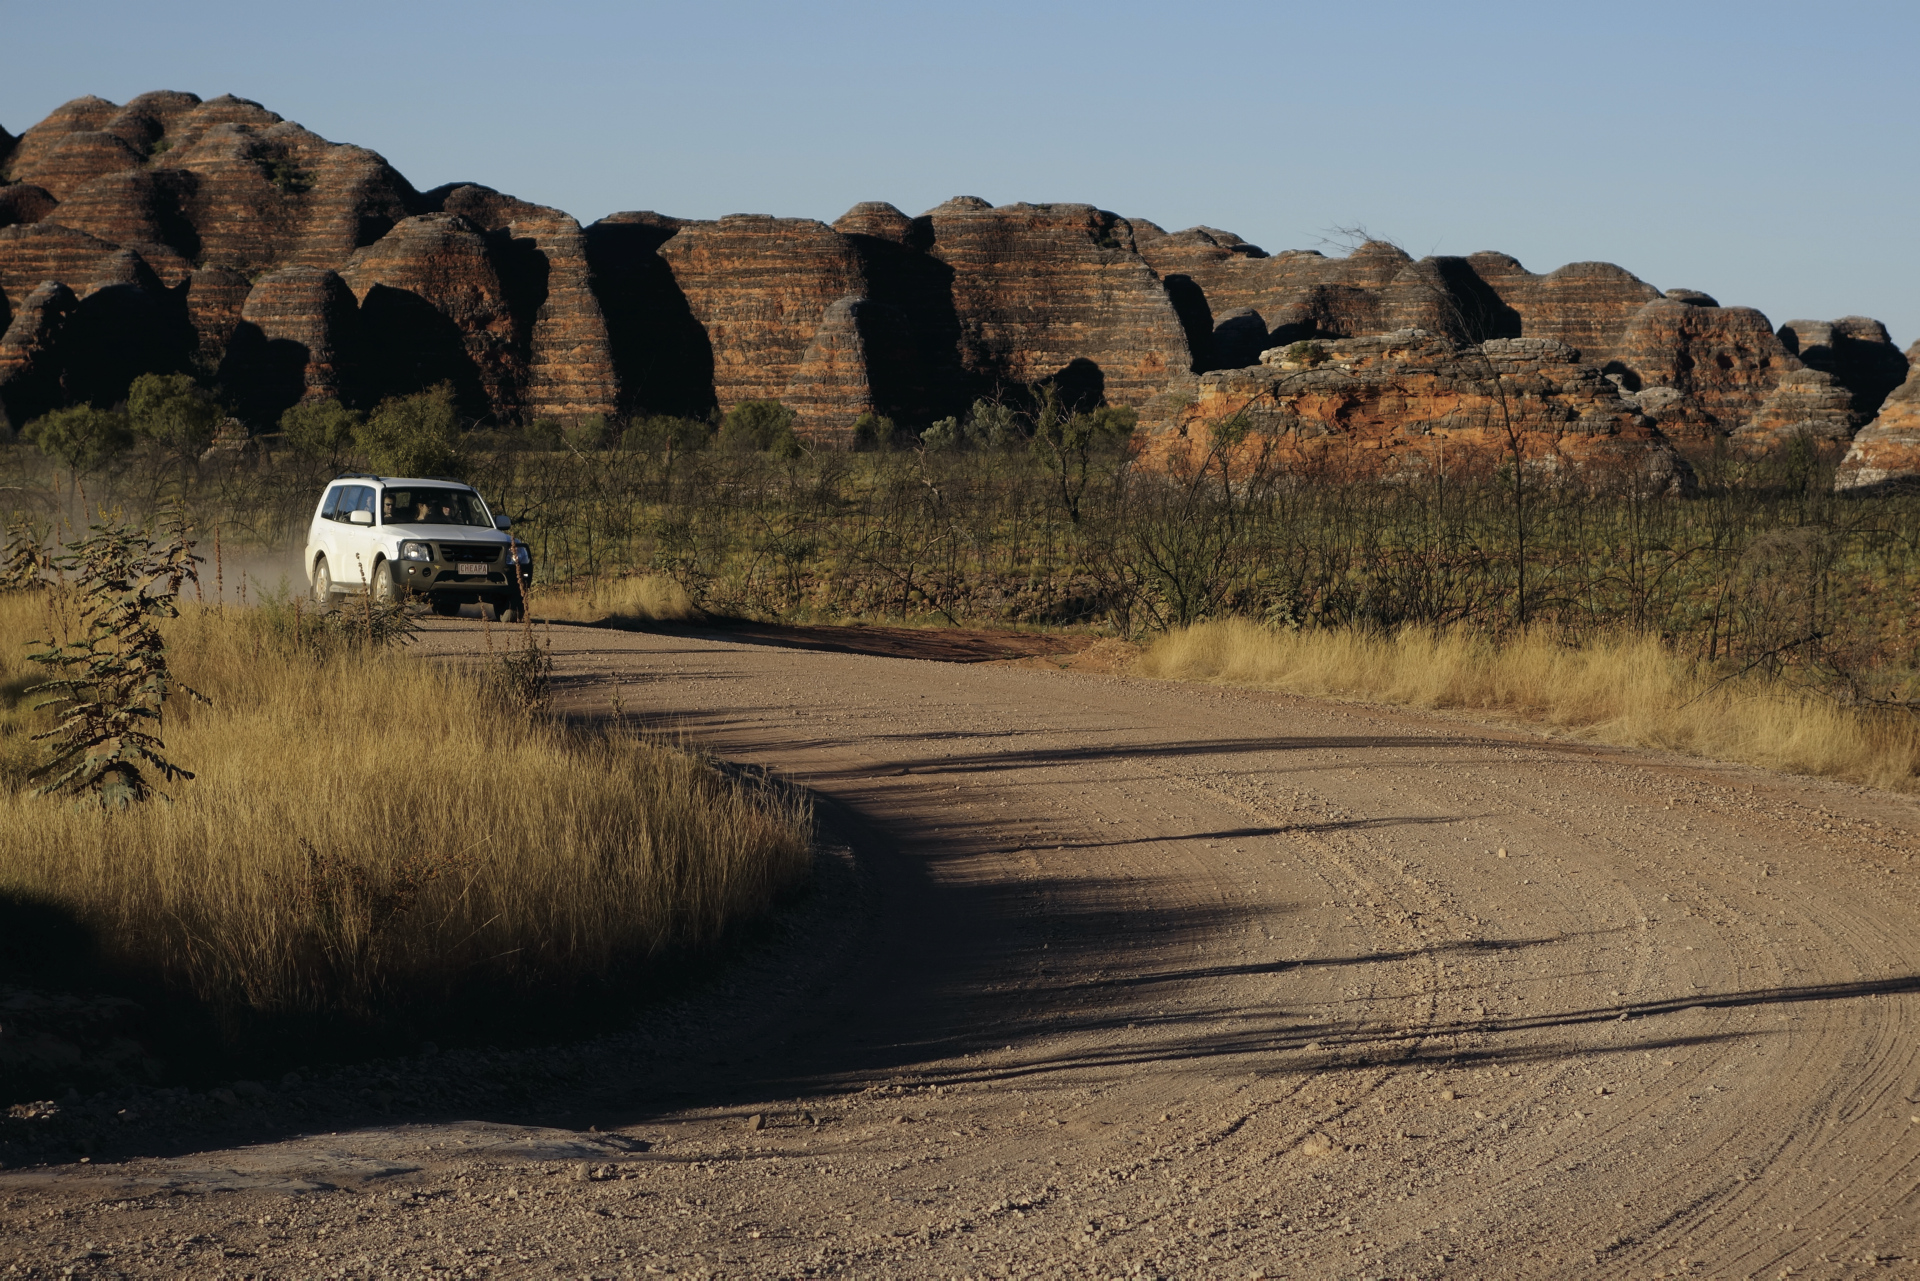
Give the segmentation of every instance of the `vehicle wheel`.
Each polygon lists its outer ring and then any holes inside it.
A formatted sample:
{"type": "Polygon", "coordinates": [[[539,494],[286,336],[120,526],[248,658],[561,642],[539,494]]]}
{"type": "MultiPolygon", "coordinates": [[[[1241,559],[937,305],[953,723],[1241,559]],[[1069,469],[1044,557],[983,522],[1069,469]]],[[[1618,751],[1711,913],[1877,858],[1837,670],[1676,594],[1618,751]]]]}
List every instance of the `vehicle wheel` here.
{"type": "Polygon", "coordinates": [[[313,573],[312,582],[314,602],[322,609],[332,608],[337,602],[337,596],[333,591],[329,568],[324,556],[317,559],[313,573]]]}
{"type": "Polygon", "coordinates": [[[384,606],[393,604],[398,595],[389,563],[383,560],[375,561],[369,592],[375,604],[384,606]]]}
{"type": "Polygon", "coordinates": [[[459,601],[443,597],[436,597],[431,600],[430,606],[434,615],[442,617],[455,617],[459,615],[461,605],[459,601]]]}
{"type": "Polygon", "coordinates": [[[518,600],[511,600],[495,606],[496,621],[509,624],[521,621],[525,606],[518,600]]]}

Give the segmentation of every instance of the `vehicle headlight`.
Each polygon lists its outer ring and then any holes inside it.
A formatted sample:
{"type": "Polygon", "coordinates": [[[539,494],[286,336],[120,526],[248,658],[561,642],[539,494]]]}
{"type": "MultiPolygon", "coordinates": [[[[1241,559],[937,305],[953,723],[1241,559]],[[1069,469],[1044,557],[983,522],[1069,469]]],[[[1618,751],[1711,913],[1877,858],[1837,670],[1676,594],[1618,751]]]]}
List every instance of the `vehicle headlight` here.
{"type": "Polygon", "coordinates": [[[400,544],[400,557],[405,560],[414,561],[429,561],[433,560],[430,544],[416,541],[407,541],[400,544]]]}
{"type": "Polygon", "coordinates": [[[530,564],[530,551],[526,544],[515,543],[511,548],[510,556],[513,563],[524,566],[530,564]]]}

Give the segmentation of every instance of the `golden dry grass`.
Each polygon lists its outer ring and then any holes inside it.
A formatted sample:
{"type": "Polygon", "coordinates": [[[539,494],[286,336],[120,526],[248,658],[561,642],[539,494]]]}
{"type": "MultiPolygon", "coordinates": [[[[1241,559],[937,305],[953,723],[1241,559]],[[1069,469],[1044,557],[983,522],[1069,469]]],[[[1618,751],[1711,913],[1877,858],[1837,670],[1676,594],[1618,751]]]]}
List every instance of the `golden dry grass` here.
{"type": "Polygon", "coordinates": [[[537,590],[532,597],[532,611],[537,618],[571,622],[597,622],[611,620],[646,623],[697,621],[706,617],[679,583],[662,573],[594,580],[537,590]]]}
{"type": "MultiPolygon", "coordinates": [[[[294,643],[288,611],[204,609],[169,628],[177,677],[212,697],[211,707],[171,698],[163,729],[168,757],[198,777],[165,786],[172,799],[117,812],[29,795],[22,779],[25,732],[37,718],[24,703],[0,709],[0,893],[57,906],[93,929],[111,969],[150,976],[227,1012],[370,1016],[480,992],[563,993],[662,954],[701,947],[768,908],[808,874],[810,814],[793,799],[732,780],[696,756],[624,733],[581,734],[511,711],[474,677],[398,652],[347,649],[319,655],[294,643]]],[[[12,691],[26,678],[22,642],[46,630],[44,596],[0,597],[0,686],[12,691]]]]}
{"type": "Polygon", "coordinates": [[[1546,725],[1615,744],[1651,747],[1901,790],[1920,790],[1920,725],[1914,718],[1846,707],[1779,683],[1750,678],[1718,685],[1650,637],[1628,636],[1572,648],[1535,636],[1503,644],[1463,631],[1409,629],[1388,637],[1346,630],[1280,631],[1239,619],[1198,624],[1160,637],[1140,658],[1138,670],[1146,676],[1227,683],[1461,711],[1546,725]]]}

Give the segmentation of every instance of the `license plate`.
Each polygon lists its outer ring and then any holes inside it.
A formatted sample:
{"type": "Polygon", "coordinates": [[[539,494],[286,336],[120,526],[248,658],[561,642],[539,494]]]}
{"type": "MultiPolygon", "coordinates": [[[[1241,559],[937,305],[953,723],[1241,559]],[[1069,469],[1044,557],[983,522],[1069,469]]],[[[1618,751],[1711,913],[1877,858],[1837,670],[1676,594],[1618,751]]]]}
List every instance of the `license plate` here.
{"type": "Polygon", "coordinates": [[[464,576],[469,575],[487,575],[489,567],[485,563],[467,562],[460,562],[457,567],[459,574],[464,576]]]}

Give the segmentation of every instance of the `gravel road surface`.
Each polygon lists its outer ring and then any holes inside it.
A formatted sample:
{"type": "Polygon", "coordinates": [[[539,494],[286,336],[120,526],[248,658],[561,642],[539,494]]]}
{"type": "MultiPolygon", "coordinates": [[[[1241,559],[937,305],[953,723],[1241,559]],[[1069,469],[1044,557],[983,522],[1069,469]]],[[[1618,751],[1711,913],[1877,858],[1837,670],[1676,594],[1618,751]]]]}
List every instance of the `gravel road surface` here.
{"type": "MultiPolygon", "coordinates": [[[[751,1277],[1821,1277],[1920,1272],[1920,875],[1912,800],[1669,756],[1619,751],[1394,710],[1005,664],[919,662],[704,636],[552,629],[563,706],[593,716],[615,707],[816,791],[828,844],[820,884],[779,938],[699,1001],[636,1033],[554,1051],[424,1056],[382,1068],[385,1091],[312,1095],[275,1085],[243,1104],[245,1142],[172,1132],[76,1163],[0,1173],[0,1275],[751,1277]]],[[[424,646],[443,655],[482,649],[477,625],[436,623],[424,646]]]]}

